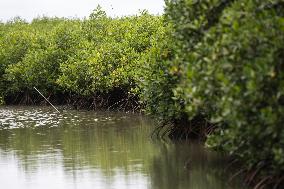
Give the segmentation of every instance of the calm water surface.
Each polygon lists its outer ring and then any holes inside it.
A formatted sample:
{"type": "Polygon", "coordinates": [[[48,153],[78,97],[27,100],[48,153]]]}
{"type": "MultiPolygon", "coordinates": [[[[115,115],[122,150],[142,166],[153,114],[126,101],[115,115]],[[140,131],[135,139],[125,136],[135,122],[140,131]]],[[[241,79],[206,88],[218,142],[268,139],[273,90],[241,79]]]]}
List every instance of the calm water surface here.
{"type": "Polygon", "coordinates": [[[198,144],[164,142],[150,139],[150,135],[154,128],[156,123],[148,118],[138,115],[121,113],[65,110],[60,114],[48,107],[26,107],[12,106],[8,107],[2,106],[0,110],[0,178],[1,188],[18,189],[91,189],[191,189],[244,189],[238,181],[228,182],[233,173],[226,169],[223,157],[213,152],[208,151],[198,144]]]}

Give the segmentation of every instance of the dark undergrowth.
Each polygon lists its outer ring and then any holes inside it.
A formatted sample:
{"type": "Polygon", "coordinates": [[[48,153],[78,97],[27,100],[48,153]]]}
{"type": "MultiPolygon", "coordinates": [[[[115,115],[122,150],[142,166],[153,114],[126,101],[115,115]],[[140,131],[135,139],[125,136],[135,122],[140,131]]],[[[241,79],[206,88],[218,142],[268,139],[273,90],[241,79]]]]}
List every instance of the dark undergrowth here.
{"type": "Polygon", "coordinates": [[[177,141],[182,140],[195,140],[203,142],[205,142],[207,138],[207,136],[213,133],[216,127],[216,124],[213,124],[208,121],[204,116],[199,115],[190,120],[184,115],[184,117],[183,118],[174,120],[169,122],[165,122],[161,121],[158,127],[153,131],[152,136],[152,137],[161,138],[163,139],[168,138],[171,140],[177,141]]]}
{"type": "MultiPolygon", "coordinates": [[[[122,111],[127,112],[140,112],[143,106],[139,102],[137,96],[128,93],[121,89],[115,89],[106,94],[104,93],[97,93],[86,97],[78,95],[79,94],[65,93],[50,94],[45,97],[54,105],[57,105],[72,109],[100,110],[122,111]]],[[[6,96],[4,100],[6,105],[39,105],[48,106],[49,104],[43,97],[36,92],[32,92],[24,92],[6,96]]]]}

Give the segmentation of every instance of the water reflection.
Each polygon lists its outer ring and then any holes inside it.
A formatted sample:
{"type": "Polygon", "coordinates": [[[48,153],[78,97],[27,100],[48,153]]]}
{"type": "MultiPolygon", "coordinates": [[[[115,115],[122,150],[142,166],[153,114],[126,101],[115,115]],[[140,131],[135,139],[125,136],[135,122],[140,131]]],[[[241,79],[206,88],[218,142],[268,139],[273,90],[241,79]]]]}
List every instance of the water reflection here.
{"type": "Polygon", "coordinates": [[[53,109],[41,107],[1,107],[0,112],[0,177],[1,187],[18,189],[33,188],[72,188],[125,188],[180,189],[190,188],[195,189],[202,189],[243,188],[236,182],[229,185],[226,181],[230,173],[224,171],[223,158],[212,152],[207,152],[199,144],[173,143],[164,143],[160,141],[150,141],[149,136],[155,123],[151,120],[138,115],[109,112],[95,112],[66,110],[61,114],[54,113],[53,109]]]}

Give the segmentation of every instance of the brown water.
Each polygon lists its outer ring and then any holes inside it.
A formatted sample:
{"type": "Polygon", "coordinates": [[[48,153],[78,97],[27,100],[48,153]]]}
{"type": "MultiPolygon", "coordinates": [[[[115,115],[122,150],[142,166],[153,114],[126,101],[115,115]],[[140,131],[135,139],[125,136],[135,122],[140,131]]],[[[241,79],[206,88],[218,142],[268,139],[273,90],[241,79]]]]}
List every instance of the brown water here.
{"type": "Polygon", "coordinates": [[[139,115],[121,113],[65,110],[60,114],[49,107],[9,107],[1,106],[0,112],[0,188],[19,189],[92,189],[96,188],[101,189],[230,189],[244,189],[236,179],[232,182],[227,182],[233,173],[226,169],[226,165],[222,156],[204,149],[202,145],[182,142],[176,143],[151,140],[150,135],[156,124],[152,119],[139,115]]]}

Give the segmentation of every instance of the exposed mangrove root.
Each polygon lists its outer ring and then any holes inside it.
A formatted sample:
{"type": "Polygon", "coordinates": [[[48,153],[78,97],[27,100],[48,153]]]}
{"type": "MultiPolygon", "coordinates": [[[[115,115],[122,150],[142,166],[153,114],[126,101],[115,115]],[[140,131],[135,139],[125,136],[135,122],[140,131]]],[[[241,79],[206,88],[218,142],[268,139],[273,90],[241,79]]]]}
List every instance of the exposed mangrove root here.
{"type": "Polygon", "coordinates": [[[189,120],[184,115],[184,118],[177,120],[172,121],[168,123],[160,123],[160,124],[153,132],[151,137],[165,138],[166,137],[170,138],[172,140],[198,140],[205,141],[208,135],[210,135],[215,129],[216,127],[217,126],[209,122],[202,116],[197,116],[190,120],[189,120]]]}
{"type": "Polygon", "coordinates": [[[277,189],[280,188],[281,184],[284,185],[284,176],[280,177],[279,179],[277,179],[276,183],[273,188],[273,189],[277,189]]]}
{"type": "Polygon", "coordinates": [[[245,181],[248,185],[252,184],[252,182],[256,179],[258,174],[260,173],[261,169],[263,169],[265,167],[265,163],[263,162],[259,162],[257,166],[255,167],[257,168],[253,168],[247,171],[247,175],[245,179],[245,181]]]}
{"type": "Polygon", "coordinates": [[[241,169],[234,174],[234,175],[230,177],[229,182],[232,182],[234,178],[235,178],[246,171],[247,170],[243,168],[241,169]]]}
{"type": "Polygon", "coordinates": [[[29,92],[25,91],[23,97],[21,99],[19,104],[23,105],[27,105],[25,104],[29,105],[33,105],[34,103],[34,102],[30,96],[29,92]]]}
{"type": "Polygon", "coordinates": [[[254,189],[264,189],[262,188],[266,187],[265,182],[266,182],[271,179],[273,178],[271,176],[267,176],[267,177],[261,179],[257,184],[258,185],[255,185],[254,189]]]}
{"type": "Polygon", "coordinates": [[[151,134],[151,138],[153,139],[161,137],[161,139],[164,135],[165,131],[161,131],[165,128],[166,128],[166,126],[162,124],[158,124],[160,125],[158,126],[153,130],[151,134]]]}
{"type": "Polygon", "coordinates": [[[231,169],[230,168],[235,166],[235,164],[239,164],[240,163],[238,159],[234,158],[227,164],[227,167],[226,165],[225,170],[231,169]]]}
{"type": "MultiPolygon", "coordinates": [[[[265,162],[259,162],[257,165],[252,167],[253,168],[248,169],[245,167],[243,167],[237,171],[234,175],[230,177],[229,182],[232,182],[236,176],[242,175],[244,178],[244,183],[250,186],[254,189],[283,189],[284,179],[284,175],[283,177],[281,173],[280,176],[264,175],[262,174],[262,170],[265,170],[266,166],[265,162]]],[[[236,159],[236,160],[231,161],[234,162],[229,165],[233,167],[232,164],[239,162],[239,163],[241,162],[236,159]]]]}

